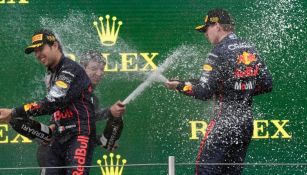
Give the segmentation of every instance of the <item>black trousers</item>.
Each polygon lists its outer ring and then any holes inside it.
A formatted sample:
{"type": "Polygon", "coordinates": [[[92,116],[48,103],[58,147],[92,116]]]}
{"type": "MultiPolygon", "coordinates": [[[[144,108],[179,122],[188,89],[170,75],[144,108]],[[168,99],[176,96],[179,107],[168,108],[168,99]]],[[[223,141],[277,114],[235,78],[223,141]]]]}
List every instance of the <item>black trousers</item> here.
{"type": "Polygon", "coordinates": [[[86,168],[82,166],[90,166],[91,164],[94,147],[94,139],[88,136],[80,135],[74,136],[65,136],[68,138],[60,138],[54,137],[52,141],[49,145],[40,144],[37,151],[37,157],[39,166],[44,167],[51,167],[72,166],[76,166],[73,168],[43,168],[41,171],[41,175],[89,175],[90,168],[86,168]]]}

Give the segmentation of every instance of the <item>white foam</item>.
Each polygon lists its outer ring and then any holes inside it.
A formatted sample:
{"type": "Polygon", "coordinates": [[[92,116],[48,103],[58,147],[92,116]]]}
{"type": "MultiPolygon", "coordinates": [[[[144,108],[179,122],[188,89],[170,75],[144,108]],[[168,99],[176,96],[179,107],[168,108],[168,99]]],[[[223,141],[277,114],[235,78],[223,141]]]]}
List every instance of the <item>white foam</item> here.
{"type": "Polygon", "coordinates": [[[142,92],[154,82],[160,82],[164,83],[168,80],[164,75],[163,77],[163,72],[171,65],[175,63],[176,60],[177,64],[179,59],[183,59],[192,55],[194,55],[194,51],[188,48],[191,48],[185,45],[181,45],[171,53],[159,67],[154,72],[150,73],[146,80],[137,87],[123,102],[124,104],[128,104],[141,94],[142,94],[142,92]]]}

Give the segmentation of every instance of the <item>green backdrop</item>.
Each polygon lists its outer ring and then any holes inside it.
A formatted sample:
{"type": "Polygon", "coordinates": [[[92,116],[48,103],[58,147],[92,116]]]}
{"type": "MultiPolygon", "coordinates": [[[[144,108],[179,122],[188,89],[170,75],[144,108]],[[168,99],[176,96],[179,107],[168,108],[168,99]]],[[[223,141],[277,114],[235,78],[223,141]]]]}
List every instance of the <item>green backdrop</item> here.
{"type": "MultiPolygon", "coordinates": [[[[306,62],[306,14],[307,2],[303,0],[208,0],[204,1],[196,0],[120,0],[109,1],[99,0],[80,0],[62,1],[30,0],[26,1],[0,0],[0,62],[0,107],[11,107],[42,98],[45,93],[43,78],[45,74],[45,68],[37,62],[33,55],[24,55],[24,49],[31,40],[33,32],[43,27],[55,31],[61,40],[67,54],[73,54],[78,58],[78,54],[89,49],[96,50],[107,55],[108,69],[113,69],[118,65],[118,71],[107,71],[103,81],[97,88],[96,92],[103,106],[108,106],[118,100],[124,100],[146,77],[153,67],[147,64],[146,71],[141,70],[147,63],[140,53],[157,54],[152,60],[156,66],[168,58],[174,61],[166,70],[164,75],[169,78],[179,77],[181,79],[197,78],[200,74],[203,60],[212,47],[201,33],[194,31],[194,27],[203,22],[203,18],[209,9],[222,7],[230,11],[236,22],[236,33],[241,37],[253,42],[273,75],[274,85],[274,92],[254,98],[254,116],[256,120],[254,138],[249,148],[245,163],[267,163],[271,165],[249,165],[245,167],[244,174],[307,174],[306,160],[307,150],[305,129],[307,113],[306,62]],[[120,28],[116,44],[112,46],[105,46],[101,44],[93,22],[108,14],[117,17],[117,21],[121,20],[123,24],[120,28]],[[124,53],[129,53],[127,59],[123,58],[124,53]],[[137,64],[139,69],[133,70],[137,64]]],[[[124,168],[123,175],[148,175],[167,174],[167,157],[171,155],[176,156],[176,163],[193,163],[196,156],[206,123],[212,116],[212,102],[199,101],[165,89],[161,83],[154,83],[126,107],[127,111],[124,117],[125,125],[119,148],[115,152],[127,160],[127,164],[152,164],[154,165],[128,166],[124,168]]],[[[27,139],[17,136],[11,128],[4,124],[0,125],[0,174],[38,174],[38,169],[1,170],[3,168],[36,167],[36,143],[22,143],[27,139]]],[[[194,174],[194,165],[176,165],[177,174],[194,174]]],[[[93,166],[107,152],[100,148],[96,148],[93,160],[93,166]]],[[[91,174],[101,175],[100,168],[92,168],[91,174]]],[[[104,127],[104,121],[97,123],[99,134],[104,127]]],[[[49,116],[38,117],[39,121],[48,122],[49,116]]]]}

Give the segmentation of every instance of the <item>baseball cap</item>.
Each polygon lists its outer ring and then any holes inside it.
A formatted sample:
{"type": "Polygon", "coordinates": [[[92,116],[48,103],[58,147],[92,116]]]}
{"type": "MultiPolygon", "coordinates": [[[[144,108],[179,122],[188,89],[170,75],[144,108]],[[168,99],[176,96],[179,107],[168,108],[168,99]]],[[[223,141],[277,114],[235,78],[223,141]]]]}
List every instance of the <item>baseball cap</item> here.
{"type": "Polygon", "coordinates": [[[45,44],[52,44],[57,40],[53,32],[49,30],[45,29],[42,29],[34,33],[34,35],[32,37],[32,41],[31,45],[30,45],[25,49],[25,53],[28,54],[32,53],[36,47],[37,48],[43,46],[45,44]]]}
{"type": "Polygon", "coordinates": [[[210,10],[204,18],[204,24],[196,27],[195,30],[199,31],[200,32],[206,32],[207,28],[211,25],[216,23],[225,24],[230,24],[234,25],[234,23],[228,12],[228,11],[221,9],[213,9],[215,10],[210,10]]]}

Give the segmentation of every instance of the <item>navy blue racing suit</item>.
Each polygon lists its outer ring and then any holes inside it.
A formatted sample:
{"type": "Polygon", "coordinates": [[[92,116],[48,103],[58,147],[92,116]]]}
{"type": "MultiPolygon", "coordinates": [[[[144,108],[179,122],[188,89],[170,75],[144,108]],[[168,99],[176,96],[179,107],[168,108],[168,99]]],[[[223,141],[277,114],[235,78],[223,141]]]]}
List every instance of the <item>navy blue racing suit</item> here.
{"type": "MultiPolygon", "coordinates": [[[[121,117],[117,118],[114,117],[111,113],[110,108],[101,108],[99,104],[99,100],[94,94],[93,97],[93,102],[95,109],[95,114],[93,118],[94,121],[95,119],[95,122],[102,120],[107,120],[107,123],[106,128],[101,136],[94,141],[94,147],[100,145],[107,145],[108,141],[110,141],[110,137],[107,137],[113,134],[112,131],[114,130],[114,126],[112,123],[116,118],[120,123],[120,131],[118,135],[116,135],[116,140],[118,140],[121,134],[120,134],[122,130],[123,126],[123,122],[121,117]],[[110,130],[110,125],[112,125],[111,129],[110,130]]],[[[52,166],[52,159],[50,159],[50,155],[53,155],[53,149],[52,144],[47,144],[41,143],[43,144],[39,144],[37,151],[37,157],[38,163],[40,167],[48,167],[52,166]]],[[[42,168],[40,172],[40,175],[44,175],[47,169],[46,168],[42,168]]],[[[55,123],[51,120],[51,124],[55,123]]],[[[58,148],[56,149],[60,149],[62,148],[58,148]]]]}
{"type": "Polygon", "coordinates": [[[252,135],[253,129],[253,123],[252,106],[253,96],[272,91],[272,78],[266,66],[257,53],[253,45],[240,39],[233,33],[231,33],[215,46],[208,55],[203,67],[203,71],[199,80],[195,82],[181,82],[177,87],[178,91],[198,99],[205,100],[212,99],[215,101],[214,116],[209,123],[204,137],[201,143],[196,161],[196,175],[225,175],[229,174],[234,175],[241,174],[243,166],[234,165],[230,165],[232,163],[243,163],[252,135]],[[210,163],[224,163],[229,165],[209,165],[210,163]]]}
{"type": "MultiPolygon", "coordinates": [[[[96,137],[96,130],[95,123],[92,87],[91,82],[83,68],[77,63],[63,56],[62,56],[59,62],[54,69],[49,69],[49,73],[51,74],[49,84],[47,96],[40,101],[27,104],[13,110],[11,125],[14,126],[16,120],[22,119],[24,121],[32,120],[28,117],[33,117],[43,115],[52,115],[54,123],[56,124],[56,130],[49,145],[51,150],[49,154],[45,154],[48,161],[48,166],[52,167],[63,166],[77,166],[74,168],[52,169],[47,169],[42,173],[47,174],[84,175],[89,174],[89,168],[82,167],[91,165],[92,156],[96,137]]],[[[24,132],[28,132],[28,130],[24,130],[24,132]]]]}

